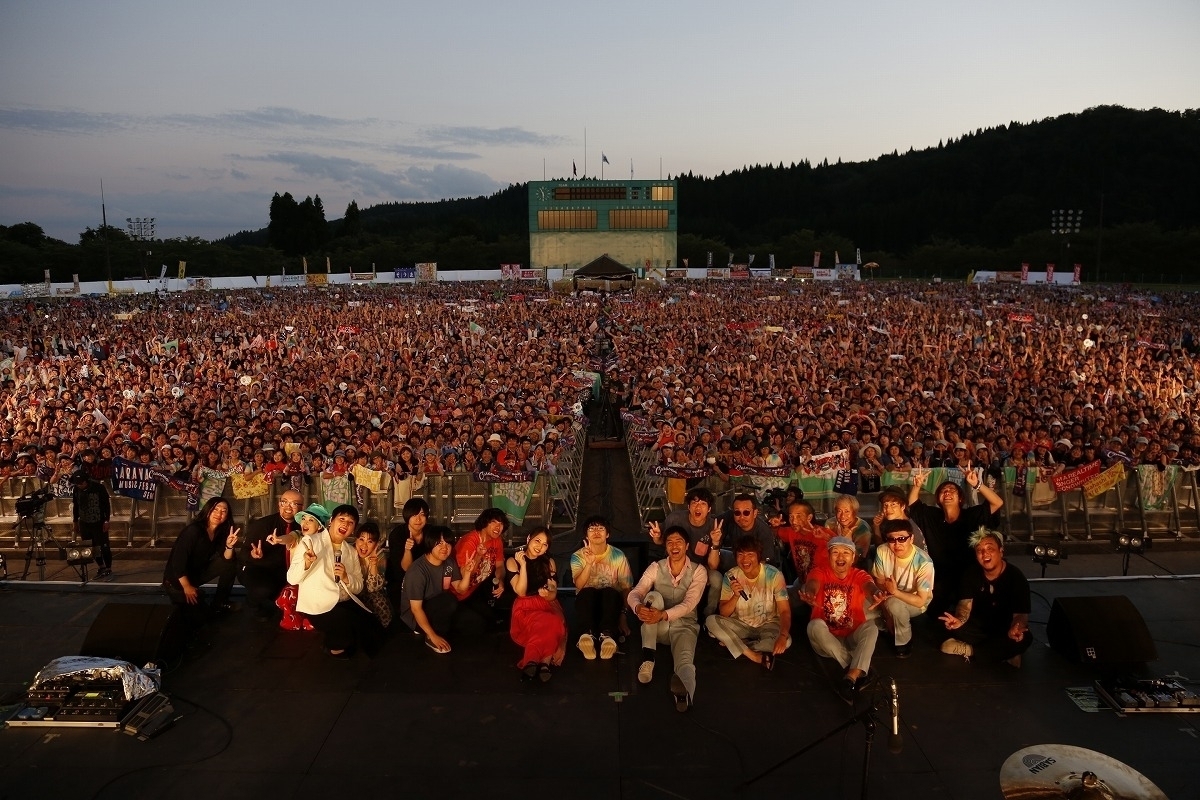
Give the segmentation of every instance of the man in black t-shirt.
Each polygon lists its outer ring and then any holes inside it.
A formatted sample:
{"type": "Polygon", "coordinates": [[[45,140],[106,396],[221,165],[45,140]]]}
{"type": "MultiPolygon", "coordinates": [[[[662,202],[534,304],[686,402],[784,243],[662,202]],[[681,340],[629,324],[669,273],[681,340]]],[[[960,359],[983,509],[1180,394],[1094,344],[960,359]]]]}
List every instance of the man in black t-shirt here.
{"type": "Polygon", "coordinates": [[[963,576],[959,601],[954,612],[945,612],[940,618],[946,629],[955,635],[942,643],[942,652],[990,662],[1004,661],[1017,668],[1021,663],[1021,655],[1033,644],[1028,625],[1031,602],[1028,582],[1018,568],[1005,562],[1002,536],[993,530],[981,529],[971,536],[971,541],[977,561],[963,576]]]}
{"type": "Polygon", "coordinates": [[[970,466],[964,473],[967,485],[975,489],[985,502],[975,506],[963,507],[964,491],[952,481],[943,481],[934,491],[936,506],[929,505],[919,500],[920,491],[929,473],[927,469],[914,469],[911,474],[912,484],[909,495],[908,517],[924,532],[928,552],[936,567],[933,599],[930,606],[931,618],[952,607],[958,597],[959,585],[973,557],[969,539],[977,530],[990,524],[994,515],[1003,505],[1003,500],[997,493],[981,482],[978,470],[970,466]]]}

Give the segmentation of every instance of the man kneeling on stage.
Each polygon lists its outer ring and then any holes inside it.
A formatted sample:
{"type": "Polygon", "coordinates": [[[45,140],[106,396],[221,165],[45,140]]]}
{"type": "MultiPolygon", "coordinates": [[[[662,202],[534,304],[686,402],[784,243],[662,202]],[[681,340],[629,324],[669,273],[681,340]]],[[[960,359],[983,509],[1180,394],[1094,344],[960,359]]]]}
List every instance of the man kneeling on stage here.
{"type": "Polygon", "coordinates": [[[1018,568],[1005,562],[1002,536],[995,531],[981,528],[971,536],[970,543],[975,552],[976,562],[964,575],[958,603],[954,613],[944,613],[940,618],[947,630],[954,632],[954,637],[944,641],[941,648],[944,653],[993,662],[1004,661],[1014,667],[1020,667],[1022,654],[1033,644],[1027,623],[1032,603],[1027,580],[1018,568]]]}

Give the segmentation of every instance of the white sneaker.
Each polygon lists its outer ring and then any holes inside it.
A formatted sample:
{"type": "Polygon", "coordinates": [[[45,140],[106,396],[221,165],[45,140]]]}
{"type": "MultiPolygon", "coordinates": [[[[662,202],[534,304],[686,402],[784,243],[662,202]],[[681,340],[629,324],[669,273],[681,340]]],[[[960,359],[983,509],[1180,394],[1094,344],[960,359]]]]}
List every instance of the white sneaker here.
{"type": "Polygon", "coordinates": [[[647,684],[652,681],[655,663],[656,662],[648,660],[642,662],[638,670],[637,678],[640,683],[647,684]]]}
{"type": "Polygon", "coordinates": [[[969,644],[953,638],[949,638],[944,641],[941,646],[941,652],[946,654],[963,656],[965,659],[969,660],[973,654],[973,647],[969,644]]]}
{"type": "Polygon", "coordinates": [[[612,638],[606,635],[601,635],[600,640],[600,644],[599,657],[603,660],[611,659],[616,653],[618,649],[617,642],[612,638]]]}
{"type": "Polygon", "coordinates": [[[582,634],[576,644],[586,660],[596,660],[595,638],[589,634],[582,634]]]}

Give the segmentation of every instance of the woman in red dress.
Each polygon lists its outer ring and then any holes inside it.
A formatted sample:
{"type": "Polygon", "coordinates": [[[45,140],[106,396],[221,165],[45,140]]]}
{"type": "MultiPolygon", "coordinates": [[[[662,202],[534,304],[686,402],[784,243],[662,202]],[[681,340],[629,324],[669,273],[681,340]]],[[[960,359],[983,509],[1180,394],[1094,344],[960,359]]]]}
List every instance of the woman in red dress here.
{"type": "Polygon", "coordinates": [[[537,677],[544,683],[551,678],[550,666],[560,666],[565,655],[567,630],[562,609],[558,601],[555,563],[549,554],[550,540],[546,527],[536,527],[529,533],[525,546],[508,559],[506,566],[511,576],[510,583],[516,595],[511,616],[510,637],[525,650],[517,664],[525,680],[537,677]]]}

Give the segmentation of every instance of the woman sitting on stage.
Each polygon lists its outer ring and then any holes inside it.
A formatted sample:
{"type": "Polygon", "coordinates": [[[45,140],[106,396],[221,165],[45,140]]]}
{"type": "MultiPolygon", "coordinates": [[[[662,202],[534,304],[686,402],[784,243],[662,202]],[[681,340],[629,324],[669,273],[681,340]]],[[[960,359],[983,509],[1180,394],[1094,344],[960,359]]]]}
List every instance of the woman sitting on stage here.
{"type": "Polygon", "coordinates": [[[529,533],[525,546],[508,559],[506,566],[511,576],[510,583],[516,596],[511,615],[510,637],[525,650],[517,665],[522,672],[522,678],[528,680],[536,676],[545,683],[551,676],[550,665],[560,666],[565,655],[567,631],[562,609],[558,601],[555,562],[549,553],[550,541],[546,527],[536,527],[529,533]]]}

